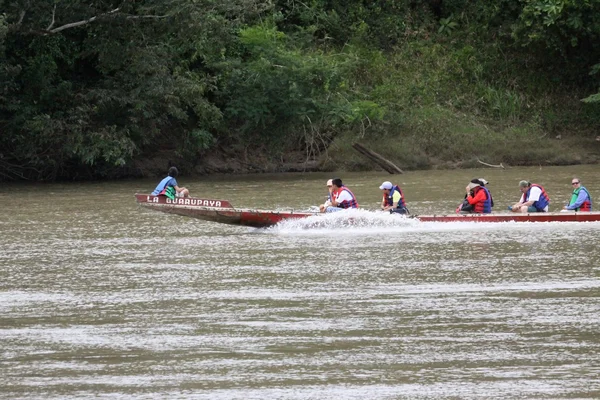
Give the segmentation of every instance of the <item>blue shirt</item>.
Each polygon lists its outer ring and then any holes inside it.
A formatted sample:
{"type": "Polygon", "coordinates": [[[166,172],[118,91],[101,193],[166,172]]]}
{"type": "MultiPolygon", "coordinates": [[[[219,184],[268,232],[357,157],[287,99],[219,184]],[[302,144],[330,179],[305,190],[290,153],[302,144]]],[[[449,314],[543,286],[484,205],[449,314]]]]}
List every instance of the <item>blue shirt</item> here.
{"type": "Polygon", "coordinates": [[[175,187],[178,186],[175,178],[168,176],[162,180],[151,194],[154,195],[158,195],[169,186],[175,187]]]}

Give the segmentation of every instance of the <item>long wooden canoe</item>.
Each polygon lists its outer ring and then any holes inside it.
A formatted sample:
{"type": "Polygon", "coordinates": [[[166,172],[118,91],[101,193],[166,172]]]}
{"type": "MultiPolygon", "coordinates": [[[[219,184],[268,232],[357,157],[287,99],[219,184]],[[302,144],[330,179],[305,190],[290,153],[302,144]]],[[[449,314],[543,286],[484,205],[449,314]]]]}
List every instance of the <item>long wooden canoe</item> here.
{"type": "Polygon", "coordinates": [[[237,225],[241,225],[255,227],[264,227],[274,225],[286,219],[303,218],[319,214],[318,212],[305,212],[285,211],[283,212],[234,208],[227,200],[218,200],[194,198],[178,198],[171,200],[164,196],[155,196],[144,194],[135,194],[136,200],[141,206],[162,212],[186,216],[208,221],[237,225]]]}
{"type": "MultiPolygon", "coordinates": [[[[284,220],[291,219],[305,218],[321,214],[317,212],[297,211],[273,211],[235,208],[226,200],[203,199],[197,198],[178,198],[171,200],[164,196],[156,196],[144,194],[135,194],[137,203],[146,208],[162,212],[197,218],[203,220],[228,224],[256,227],[272,226],[284,220]]],[[[525,214],[517,213],[470,214],[466,215],[457,214],[443,215],[412,215],[409,217],[425,222],[559,222],[587,222],[600,221],[600,212],[568,212],[562,213],[529,213],[525,214]]]]}

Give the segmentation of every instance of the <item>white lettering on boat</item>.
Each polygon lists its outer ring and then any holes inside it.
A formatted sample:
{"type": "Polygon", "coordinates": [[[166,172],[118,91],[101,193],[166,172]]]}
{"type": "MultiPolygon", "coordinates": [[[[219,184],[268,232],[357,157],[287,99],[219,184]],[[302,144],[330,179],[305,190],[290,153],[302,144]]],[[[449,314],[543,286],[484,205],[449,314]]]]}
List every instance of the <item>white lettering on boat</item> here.
{"type": "MultiPolygon", "coordinates": [[[[217,200],[197,199],[191,199],[187,198],[185,199],[181,198],[177,198],[172,200],[166,197],[165,201],[167,204],[182,205],[200,206],[209,207],[222,207],[222,202],[217,200]]],[[[151,202],[159,202],[159,197],[154,197],[151,202]]]]}

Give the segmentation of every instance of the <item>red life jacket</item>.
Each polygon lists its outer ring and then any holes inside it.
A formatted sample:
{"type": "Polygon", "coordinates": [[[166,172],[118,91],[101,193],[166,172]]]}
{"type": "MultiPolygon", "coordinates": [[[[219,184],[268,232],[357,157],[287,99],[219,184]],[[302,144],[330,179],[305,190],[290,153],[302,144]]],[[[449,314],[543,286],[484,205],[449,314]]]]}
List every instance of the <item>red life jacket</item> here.
{"type": "Polygon", "coordinates": [[[335,193],[334,198],[337,202],[337,200],[339,196],[344,190],[348,192],[352,196],[352,200],[345,200],[340,203],[338,203],[338,207],[346,209],[349,208],[359,208],[359,206],[354,195],[346,186],[342,186],[342,187],[338,189],[335,193]]]}
{"type": "Polygon", "coordinates": [[[479,191],[483,190],[485,194],[485,200],[475,203],[473,209],[473,213],[491,213],[491,196],[488,190],[484,187],[478,186],[473,189],[473,197],[476,197],[479,191]]]}

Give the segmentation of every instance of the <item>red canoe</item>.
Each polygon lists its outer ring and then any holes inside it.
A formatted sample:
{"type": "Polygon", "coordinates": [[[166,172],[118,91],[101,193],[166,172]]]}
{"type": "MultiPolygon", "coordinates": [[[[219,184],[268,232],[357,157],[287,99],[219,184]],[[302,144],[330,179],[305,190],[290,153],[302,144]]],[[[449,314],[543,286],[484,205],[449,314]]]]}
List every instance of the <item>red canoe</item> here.
{"type": "MultiPolygon", "coordinates": [[[[319,212],[293,211],[270,211],[234,208],[228,201],[222,200],[191,198],[178,198],[171,200],[164,196],[156,196],[144,194],[135,194],[136,201],[142,206],[158,211],[186,216],[215,222],[256,227],[272,226],[286,219],[303,218],[319,215],[319,212]]],[[[462,215],[458,214],[446,215],[427,215],[409,216],[424,222],[557,222],[587,222],[600,221],[600,212],[585,212],[579,213],[570,212],[566,213],[542,213],[520,214],[515,213],[491,214],[474,214],[462,215]]]]}
{"type": "Polygon", "coordinates": [[[240,225],[256,227],[264,227],[274,225],[286,219],[299,218],[304,218],[319,214],[318,212],[300,212],[288,211],[284,212],[242,209],[233,208],[229,202],[224,200],[217,200],[193,198],[178,198],[171,200],[164,196],[157,196],[142,194],[136,194],[136,201],[142,206],[158,211],[191,217],[209,221],[236,225],[240,225]]]}

